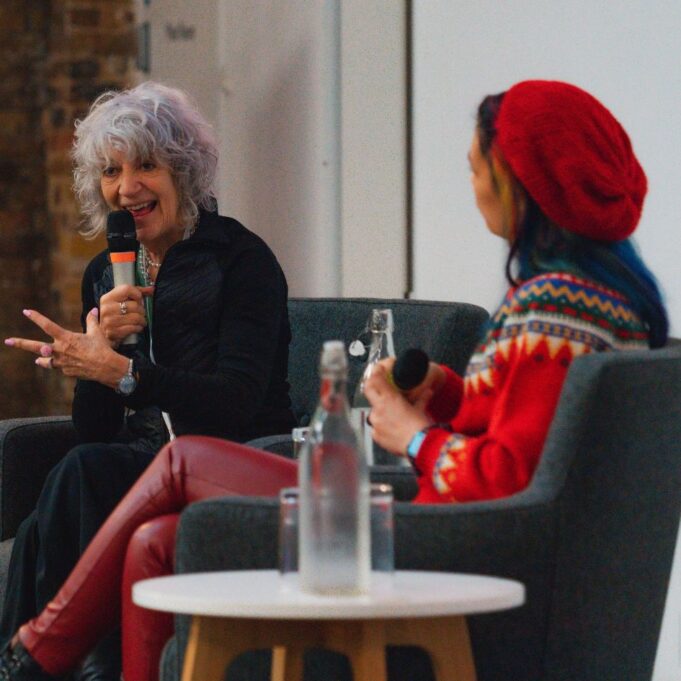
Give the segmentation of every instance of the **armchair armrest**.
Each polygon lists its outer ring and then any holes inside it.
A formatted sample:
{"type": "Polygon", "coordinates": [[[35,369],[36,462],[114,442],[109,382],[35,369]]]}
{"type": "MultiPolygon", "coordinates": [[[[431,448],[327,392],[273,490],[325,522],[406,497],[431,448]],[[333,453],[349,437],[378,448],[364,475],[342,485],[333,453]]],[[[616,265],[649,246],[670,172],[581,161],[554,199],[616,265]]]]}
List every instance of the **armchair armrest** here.
{"type": "Polygon", "coordinates": [[[281,434],[261,437],[244,443],[248,446],[266,451],[291,459],[293,458],[293,444],[292,437],[290,433],[281,434]]]}
{"type": "Polygon", "coordinates": [[[13,537],[19,524],[33,509],[47,474],[52,468],[77,442],[76,433],[70,417],[64,416],[11,419],[0,421],[0,540],[13,537]]]}
{"type": "Polygon", "coordinates": [[[393,489],[393,496],[395,501],[409,501],[413,499],[418,490],[417,479],[411,467],[405,467],[397,465],[378,465],[370,467],[370,483],[382,483],[391,485],[393,489]]]}
{"type": "MultiPolygon", "coordinates": [[[[377,465],[370,468],[370,478],[372,483],[385,483],[392,485],[395,501],[409,501],[416,495],[417,489],[416,478],[411,468],[395,465],[377,465]]],[[[293,458],[293,442],[289,433],[258,438],[245,443],[249,446],[267,451],[288,458],[293,458]]]]}

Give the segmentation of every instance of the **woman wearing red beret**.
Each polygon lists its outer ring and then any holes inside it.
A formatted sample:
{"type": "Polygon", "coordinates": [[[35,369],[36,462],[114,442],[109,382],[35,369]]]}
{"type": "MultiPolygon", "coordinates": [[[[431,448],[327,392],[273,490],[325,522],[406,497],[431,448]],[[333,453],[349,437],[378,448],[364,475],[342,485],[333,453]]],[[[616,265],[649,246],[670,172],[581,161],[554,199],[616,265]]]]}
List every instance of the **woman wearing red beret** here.
{"type": "Polygon", "coordinates": [[[628,239],[638,223],[647,187],[646,177],[633,152],[629,138],[614,116],[590,94],[570,84],[550,81],[525,81],[498,95],[486,97],[480,105],[469,156],[472,183],[477,205],[489,230],[509,242],[506,272],[510,287],[469,364],[463,379],[445,367],[431,364],[427,380],[406,399],[389,384],[390,361],[373,374],[366,387],[376,442],[393,453],[410,457],[420,480],[416,502],[457,502],[505,497],[526,487],[536,467],[568,368],[575,357],[593,352],[660,347],[666,343],[668,326],[666,312],[655,281],[628,239]]]}
{"type": "MultiPolygon", "coordinates": [[[[375,439],[388,450],[411,459],[420,482],[417,502],[454,502],[501,497],[522,490],[532,478],[568,367],[575,357],[593,352],[657,347],[666,344],[668,321],[657,285],[628,239],[639,221],[647,182],[624,130],[604,106],[581,89],[561,82],[526,81],[481,102],[469,156],[475,199],[488,229],[510,243],[506,271],[510,287],[471,360],[464,378],[432,363],[425,382],[406,397],[396,391],[388,379],[389,362],[373,374],[366,387],[375,439]]],[[[234,477],[236,459],[256,464],[255,451],[229,442],[179,438],[165,447],[105,523],[53,601],[37,617],[22,626],[0,661],[0,678],[33,681],[51,679],[74,668],[95,641],[116,626],[125,550],[149,549],[138,562],[158,574],[172,571],[172,549],[178,512],[191,501],[226,494],[272,494],[272,487],[295,483],[296,463],[262,453],[262,475],[242,480],[234,477]],[[159,530],[150,540],[146,527],[135,530],[151,519],[159,530]]],[[[159,655],[171,621],[166,616],[137,608],[129,603],[128,574],[124,602],[124,674],[126,681],[145,681],[157,677],[159,655]]]]}

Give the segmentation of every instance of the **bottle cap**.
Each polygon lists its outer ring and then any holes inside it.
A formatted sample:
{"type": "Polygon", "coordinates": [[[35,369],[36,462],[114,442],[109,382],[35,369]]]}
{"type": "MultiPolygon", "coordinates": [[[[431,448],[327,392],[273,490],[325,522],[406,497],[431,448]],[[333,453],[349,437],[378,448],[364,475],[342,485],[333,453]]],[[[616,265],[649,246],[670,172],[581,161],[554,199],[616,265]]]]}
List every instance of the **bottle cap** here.
{"type": "Polygon", "coordinates": [[[373,309],[371,314],[370,323],[370,331],[375,332],[393,332],[393,314],[391,309],[373,309]]]}
{"type": "Polygon", "coordinates": [[[331,372],[346,372],[348,364],[345,348],[343,341],[337,340],[324,341],[320,363],[320,369],[322,373],[331,372]]]}

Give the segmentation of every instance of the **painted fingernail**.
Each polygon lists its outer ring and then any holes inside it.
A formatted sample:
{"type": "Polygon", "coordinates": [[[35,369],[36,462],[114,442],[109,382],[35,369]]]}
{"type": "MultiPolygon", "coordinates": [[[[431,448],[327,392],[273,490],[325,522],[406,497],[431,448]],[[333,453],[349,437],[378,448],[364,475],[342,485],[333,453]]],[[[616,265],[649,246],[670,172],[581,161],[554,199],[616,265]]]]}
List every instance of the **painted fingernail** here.
{"type": "Polygon", "coordinates": [[[53,350],[52,346],[48,345],[43,345],[45,346],[41,346],[40,351],[41,356],[45,357],[49,357],[53,354],[53,350]]]}
{"type": "Polygon", "coordinates": [[[27,309],[25,309],[24,308],[23,313],[26,317],[31,317],[32,311],[27,309]]]}
{"type": "Polygon", "coordinates": [[[35,360],[35,364],[39,366],[41,366],[40,362],[40,358],[39,358],[35,360]]]}
{"type": "Polygon", "coordinates": [[[6,339],[5,339],[4,343],[8,346],[13,346],[17,343],[16,342],[14,339],[10,338],[6,339]]]}
{"type": "Polygon", "coordinates": [[[99,314],[99,311],[97,307],[94,307],[90,312],[90,314],[96,318],[98,318],[99,314]]]}

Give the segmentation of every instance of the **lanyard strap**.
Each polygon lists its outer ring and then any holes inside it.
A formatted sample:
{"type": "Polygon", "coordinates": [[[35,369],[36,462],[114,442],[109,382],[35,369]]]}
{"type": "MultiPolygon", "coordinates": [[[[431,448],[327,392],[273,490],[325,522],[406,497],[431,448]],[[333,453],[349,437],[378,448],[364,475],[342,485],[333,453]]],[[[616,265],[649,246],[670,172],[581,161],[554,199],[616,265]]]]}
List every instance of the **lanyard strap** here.
{"type": "MultiPolygon", "coordinates": [[[[140,246],[138,250],[136,261],[136,285],[148,287],[154,284],[149,279],[143,251],[144,247],[140,246]]],[[[153,314],[153,301],[151,296],[145,296],[143,300],[150,336],[151,337],[153,314]]]]}
{"type": "MultiPolygon", "coordinates": [[[[147,286],[153,285],[149,279],[143,251],[144,246],[141,246],[137,253],[136,264],[136,285],[147,286]]],[[[155,364],[153,349],[152,320],[153,318],[153,296],[145,296],[143,299],[147,320],[149,336],[149,353],[151,362],[155,364]]],[[[170,440],[174,440],[175,436],[169,414],[166,412],[162,411],[162,417],[168,431],[170,440]]]]}

